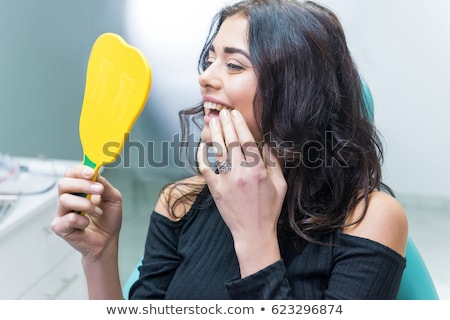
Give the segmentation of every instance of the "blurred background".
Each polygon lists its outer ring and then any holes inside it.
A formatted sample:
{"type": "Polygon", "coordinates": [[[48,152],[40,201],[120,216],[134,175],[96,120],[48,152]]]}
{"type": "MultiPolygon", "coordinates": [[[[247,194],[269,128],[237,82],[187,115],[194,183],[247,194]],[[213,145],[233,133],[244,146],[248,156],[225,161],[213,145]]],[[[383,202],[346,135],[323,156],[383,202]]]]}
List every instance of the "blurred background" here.
{"type": "MultiPolygon", "coordinates": [[[[121,0],[39,0],[0,0],[0,154],[16,157],[81,161],[82,153],[78,132],[78,124],[83,98],[87,62],[92,45],[97,37],[104,32],[114,32],[121,35],[131,44],[141,49],[147,56],[153,72],[153,84],[148,102],[134,128],[124,149],[129,157],[129,166],[118,165],[105,169],[104,173],[123,193],[125,210],[120,252],[121,278],[125,279],[142,255],[149,216],[161,187],[166,183],[190,174],[187,170],[175,165],[171,148],[163,150],[164,142],[175,141],[179,129],[178,114],[179,109],[193,106],[200,98],[197,80],[197,60],[213,14],[224,4],[234,2],[222,0],[171,1],[121,0]],[[156,161],[167,159],[167,166],[150,166],[150,158],[156,161]]],[[[375,104],[375,121],[385,143],[384,180],[394,191],[407,210],[410,223],[410,233],[426,261],[441,298],[450,299],[450,252],[448,244],[450,240],[450,171],[447,166],[450,153],[448,121],[450,117],[450,23],[448,17],[450,2],[443,0],[424,1],[412,0],[387,1],[325,0],[319,2],[334,10],[343,24],[351,51],[361,73],[371,88],[375,104]]],[[[6,243],[9,237],[0,235],[0,241],[6,243]]]]}

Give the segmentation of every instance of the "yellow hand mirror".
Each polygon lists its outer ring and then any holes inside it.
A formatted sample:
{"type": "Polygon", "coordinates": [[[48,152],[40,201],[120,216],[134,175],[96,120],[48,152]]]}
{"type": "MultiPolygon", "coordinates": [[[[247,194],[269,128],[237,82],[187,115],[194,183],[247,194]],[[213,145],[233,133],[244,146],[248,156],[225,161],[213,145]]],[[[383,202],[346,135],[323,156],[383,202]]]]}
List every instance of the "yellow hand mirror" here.
{"type": "Polygon", "coordinates": [[[92,47],[88,62],[84,97],[79,125],[79,133],[84,155],[82,163],[94,169],[96,178],[99,170],[103,165],[111,163],[116,160],[122,149],[125,141],[129,133],[144,107],[150,91],[152,77],[150,67],[146,58],[138,49],[127,44],[118,34],[106,33],[99,36],[92,47]]]}

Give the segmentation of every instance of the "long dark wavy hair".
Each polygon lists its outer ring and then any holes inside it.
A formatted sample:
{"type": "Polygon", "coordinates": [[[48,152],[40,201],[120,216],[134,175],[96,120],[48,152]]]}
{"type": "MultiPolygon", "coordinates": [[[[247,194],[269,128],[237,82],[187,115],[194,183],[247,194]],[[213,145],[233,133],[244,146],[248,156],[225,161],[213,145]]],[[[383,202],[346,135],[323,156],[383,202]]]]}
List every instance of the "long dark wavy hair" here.
{"type": "MultiPolygon", "coordinates": [[[[250,59],[258,79],[257,93],[254,100],[254,111],[266,144],[273,149],[283,166],[288,188],[279,222],[280,228],[289,234],[310,241],[315,241],[315,236],[344,226],[348,216],[360,201],[365,201],[364,211],[360,217],[362,220],[367,208],[368,196],[373,190],[388,189],[381,181],[382,146],[378,133],[370,121],[363,97],[361,80],[346,43],[343,29],[336,15],[328,9],[315,3],[290,0],[247,0],[225,7],[213,19],[209,35],[199,57],[199,72],[203,71],[206,65],[209,49],[223,21],[233,15],[240,14],[248,18],[248,39],[250,59]]],[[[200,105],[180,112],[182,134],[186,137],[191,133],[196,120],[203,118],[203,107],[200,105]]],[[[173,204],[192,201],[202,194],[202,203],[211,197],[206,186],[192,184],[190,193],[178,198],[173,204]]]]}

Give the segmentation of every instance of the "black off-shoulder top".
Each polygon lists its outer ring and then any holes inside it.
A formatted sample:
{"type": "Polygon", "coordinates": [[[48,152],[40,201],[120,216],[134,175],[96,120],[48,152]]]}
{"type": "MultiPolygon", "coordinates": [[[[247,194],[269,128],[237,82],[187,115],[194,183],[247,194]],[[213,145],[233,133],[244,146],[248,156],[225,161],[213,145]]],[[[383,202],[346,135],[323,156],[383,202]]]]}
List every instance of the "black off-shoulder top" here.
{"type": "Polygon", "coordinates": [[[406,262],[405,258],[386,246],[371,240],[342,233],[338,230],[324,235],[319,239],[321,244],[304,242],[300,250],[290,241],[279,236],[279,242],[282,259],[252,275],[244,278],[240,277],[239,264],[234,250],[232,236],[216,207],[212,205],[206,209],[192,208],[180,221],[173,221],[154,211],[151,216],[142,265],[139,269],[141,275],[129,291],[129,299],[211,299],[215,300],[234,299],[370,299],[395,299],[399,288],[406,262]]]}

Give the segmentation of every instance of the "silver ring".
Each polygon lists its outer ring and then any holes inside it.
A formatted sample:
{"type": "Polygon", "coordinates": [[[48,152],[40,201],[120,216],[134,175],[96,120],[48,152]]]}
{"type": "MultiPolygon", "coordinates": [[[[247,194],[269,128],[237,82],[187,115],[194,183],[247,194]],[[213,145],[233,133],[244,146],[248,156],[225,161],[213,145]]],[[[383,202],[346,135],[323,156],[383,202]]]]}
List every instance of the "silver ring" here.
{"type": "Polygon", "coordinates": [[[217,160],[216,159],[215,165],[218,170],[219,173],[221,174],[225,174],[231,171],[231,164],[229,161],[217,160]]]}

